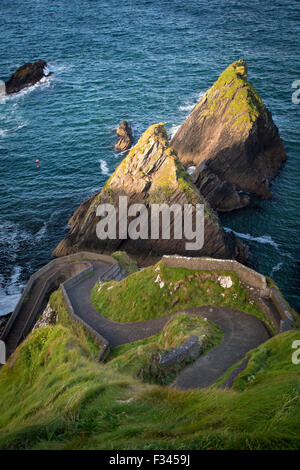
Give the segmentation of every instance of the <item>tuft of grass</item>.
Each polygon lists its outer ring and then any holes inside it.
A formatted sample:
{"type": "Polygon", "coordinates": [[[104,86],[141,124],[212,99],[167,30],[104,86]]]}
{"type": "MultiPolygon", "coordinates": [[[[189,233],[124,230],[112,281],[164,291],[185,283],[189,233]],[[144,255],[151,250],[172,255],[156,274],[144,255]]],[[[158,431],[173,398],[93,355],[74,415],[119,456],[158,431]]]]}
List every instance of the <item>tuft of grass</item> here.
{"type": "Polygon", "coordinates": [[[101,348],[88,331],[84,327],[83,325],[71,319],[63,297],[62,291],[63,290],[59,289],[52,293],[49,300],[50,307],[57,313],[57,323],[67,328],[76,336],[77,340],[86,351],[89,356],[94,359],[98,357],[101,348]]]}
{"type": "Polygon", "coordinates": [[[109,365],[115,370],[119,372],[130,373],[133,377],[137,377],[146,382],[155,383],[166,385],[171,383],[179,372],[191,361],[185,361],[168,368],[161,367],[158,360],[171,349],[176,348],[182,344],[188,339],[190,335],[196,335],[199,339],[203,341],[202,350],[202,354],[207,352],[222,341],[223,337],[223,332],[218,326],[196,315],[190,315],[183,312],[171,318],[160,333],[139,341],[117,347],[112,350],[109,360],[109,365]]]}
{"type": "Polygon", "coordinates": [[[122,251],[116,251],[118,252],[114,252],[111,256],[118,262],[120,266],[125,272],[127,276],[139,270],[138,266],[136,262],[136,261],[129,257],[129,256],[126,252],[122,251]]]}
{"type": "Polygon", "coordinates": [[[112,320],[120,322],[131,322],[148,320],[166,316],[187,308],[208,305],[222,306],[237,309],[256,316],[270,326],[268,321],[263,311],[250,301],[247,290],[241,286],[238,276],[235,272],[219,271],[195,271],[183,268],[169,268],[160,262],[155,265],[133,274],[120,282],[111,281],[100,284],[96,283],[91,294],[91,300],[96,309],[104,316],[112,320]],[[230,276],[233,282],[232,288],[223,288],[217,280],[220,275],[230,276]]]}

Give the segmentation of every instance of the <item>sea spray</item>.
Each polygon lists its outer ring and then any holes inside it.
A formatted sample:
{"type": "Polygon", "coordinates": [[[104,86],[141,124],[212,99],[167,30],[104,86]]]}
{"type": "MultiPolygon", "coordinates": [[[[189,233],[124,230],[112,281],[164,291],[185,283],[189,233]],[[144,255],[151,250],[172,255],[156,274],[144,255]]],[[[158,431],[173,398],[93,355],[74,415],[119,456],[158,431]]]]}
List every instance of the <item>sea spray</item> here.
{"type": "Polygon", "coordinates": [[[6,92],[6,88],[5,83],[4,81],[0,80],[0,103],[5,103],[6,92]]]}

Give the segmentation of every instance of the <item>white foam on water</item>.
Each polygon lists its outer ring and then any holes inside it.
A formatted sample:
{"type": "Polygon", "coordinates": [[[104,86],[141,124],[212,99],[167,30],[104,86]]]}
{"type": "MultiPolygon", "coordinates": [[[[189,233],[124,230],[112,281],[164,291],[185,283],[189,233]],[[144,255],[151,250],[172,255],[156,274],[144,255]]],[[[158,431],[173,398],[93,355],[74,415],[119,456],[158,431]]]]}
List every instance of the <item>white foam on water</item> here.
{"type": "Polygon", "coordinates": [[[5,82],[1,80],[0,81],[0,104],[4,104],[6,100],[6,91],[5,82]]]}
{"type": "Polygon", "coordinates": [[[196,168],[196,166],[189,166],[191,167],[187,168],[187,172],[191,175],[193,174],[196,168]]]}
{"type": "Polygon", "coordinates": [[[249,234],[245,234],[237,232],[229,228],[224,228],[225,231],[228,232],[232,231],[234,234],[240,238],[248,240],[248,241],[252,241],[257,242],[263,244],[268,244],[276,248],[277,249],[279,248],[277,243],[268,235],[264,235],[259,237],[255,237],[249,234]]]}
{"type": "Polygon", "coordinates": [[[44,222],[42,226],[39,230],[34,236],[35,239],[39,241],[43,239],[47,234],[47,222],[44,222]]]}
{"type": "Polygon", "coordinates": [[[173,125],[170,129],[170,133],[171,139],[172,139],[181,126],[182,125],[173,125]]]}
{"type": "Polygon", "coordinates": [[[21,267],[16,265],[10,279],[7,284],[5,288],[0,285],[0,316],[5,315],[13,311],[18,302],[24,287],[24,283],[20,282],[21,267]]]}
{"type": "Polygon", "coordinates": [[[36,90],[41,89],[49,88],[51,85],[51,75],[49,76],[42,77],[42,79],[35,84],[28,87],[24,88],[18,92],[9,96],[10,99],[18,99],[36,90]]]}
{"type": "Polygon", "coordinates": [[[102,174],[107,176],[111,174],[110,173],[107,163],[104,160],[100,159],[100,166],[102,174]]]}
{"type": "Polygon", "coordinates": [[[270,275],[271,278],[272,276],[275,272],[281,271],[280,270],[283,265],[283,262],[280,262],[272,268],[270,275]]]}
{"type": "Polygon", "coordinates": [[[198,102],[201,100],[205,93],[206,92],[200,91],[195,97],[195,95],[191,98],[187,100],[186,101],[185,103],[177,108],[181,111],[188,111],[188,113],[190,113],[198,102]]]}

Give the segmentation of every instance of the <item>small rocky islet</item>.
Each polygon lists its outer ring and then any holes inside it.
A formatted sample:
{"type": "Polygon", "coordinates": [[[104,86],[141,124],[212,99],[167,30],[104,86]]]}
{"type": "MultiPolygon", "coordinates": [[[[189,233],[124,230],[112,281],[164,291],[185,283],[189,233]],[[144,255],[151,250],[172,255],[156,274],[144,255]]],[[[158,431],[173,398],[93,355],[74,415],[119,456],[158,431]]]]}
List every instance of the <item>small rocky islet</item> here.
{"type": "Polygon", "coordinates": [[[128,122],[124,120],[116,131],[116,133],[118,137],[118,141],[115,145],[115,150],[120,151],[124,151],[128,150],[132,146],[133,140],[133,136],[132,129],[128,122]]]}
{"type": "Polygon", "coordinates": [[[223,72],[215,83],[206,93],[171,140],[171,145],[177,152],[179,158],[186,167],[192,165],[196,167],[193,177],[194,182],[202,194],[216,211],[230,211],[242,208],[248,205],[252,194],[268,199],[272,198],[270,187],[271,181],[276,175],[286,159],[286,153],[277,128],[273,121],[271,113],[266,107],[252,84],[248,79],[248,68],[246,62],[240,59],[232,64],[223,72]]]}
{"type": "Polygon", "coordinates": [[[33,63],[30,62],[26,63],[17,69],[9,78],[5,83],[5,88],[6,94],[11,94],[16,93],[20,91],[25,88],[32,86],[39,82],[42,78],[46,76],[45,70],[48,64],[43,60],[39,60],[33,63]]]}

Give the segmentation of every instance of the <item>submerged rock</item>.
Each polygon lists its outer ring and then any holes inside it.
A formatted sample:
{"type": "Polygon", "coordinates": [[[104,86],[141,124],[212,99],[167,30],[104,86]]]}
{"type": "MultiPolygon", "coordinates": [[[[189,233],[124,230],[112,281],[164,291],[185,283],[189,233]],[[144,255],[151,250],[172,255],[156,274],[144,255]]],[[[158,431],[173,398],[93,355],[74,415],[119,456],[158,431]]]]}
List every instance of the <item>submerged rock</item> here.
{"type": "Polygon", "coordinates": [[[132,130],[127,121],[123,121],[120,126],[116,131],[117,134],[119,138],[117,143],[115,146],[115,150],[121,151],[125,151],[129,149],[133,143],[133,139],[132,130]]]}
{"type": "Polygon", "coordinates": [[[266,107],[251,83],[247,79],[247,65],[242,59],[230,65],[220,76],[217,81],[206,93],[171,140],[171,145],[177,151],[178,156],[185,166],[197,166],[192,178],[202,194],[211,204],[213,208],[222,211],[228,211],[244,207],[249,204],[249,196],[243,192],[252,193],[267,199],[271,198],[270,181],[276,175],[286,158],[284,146],[270,112],[266,107]]]}
{"type": "MultiPolygon", "coordinates": [[[[82,250],[90,250],[109,253],[113,252],[121,248],[135,257],[141,265],[150,264],[164,254],[183,254],[187,256],[210,256],[218,258],[235,258],[243,262],[247,257],[247,247],[241,242],[237,241],[233,234],[226,234],[219,223],[219,219],[200,194],[169,144],[167,134],[163,124],[155,124],[146,131],[108,180],[104,187],[99,193],[80,205],[69,222],[71,229],[69,235],[59,243],[54,252],[54,256],[62,256],[82,250]],[[194,207],[198,204],[204,204],[205,209],[204,230],[204,247],[199,250],[187,250],[185,245],[187,240],[183,237],[179,239],[163,239],[160,232],[157,239],[112,239],[100,240],[96,234],[96,226],[100,219],[96,214],[96,210],[99,204],[108,203],[113,204],[116,209],[118,221],[120,215],[118,205],[120,195],[128,197],[128,205],[139,202],[149,208],[153,204],[177,204],[181,205],[190,204],[194,207]]],[[[127,225],[132,218],[127,216],[127,220],[121,220],[120,225],[127,225]]],[[[172,215],[170,221],[171,235],[173,231],[174,218],[172,215]]],[[[150,227],[150,211],[148,211],[148,218],[150,227]]],[[[116,226],[118,235],[119,224],[116,226]]]]}
{"type": "Polygon", "coordinates": [[[12,74],[9,79],[5,82],[6,92],[8,94],[16,93],[25,88],[31,86],[35,84],[42,79],[45,75],[45,68],[47,64],[44,60],[40,60],[32,64],[29,62],[18,68],[17,71],[12,74]]]}

